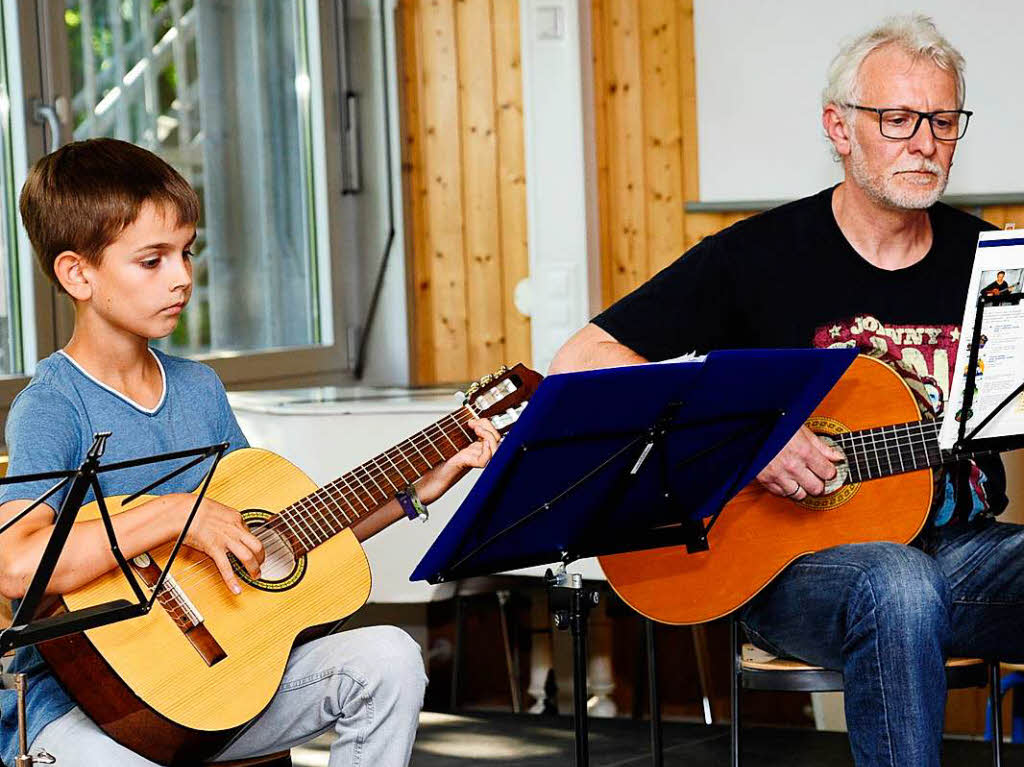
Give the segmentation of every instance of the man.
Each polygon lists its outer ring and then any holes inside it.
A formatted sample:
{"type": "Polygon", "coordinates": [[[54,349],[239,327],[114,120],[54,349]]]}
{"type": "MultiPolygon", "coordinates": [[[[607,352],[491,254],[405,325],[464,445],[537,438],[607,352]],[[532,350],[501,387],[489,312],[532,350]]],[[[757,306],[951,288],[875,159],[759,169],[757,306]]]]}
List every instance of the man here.
{"type": "Polygon", "coordinates": [[[1012,291],[1013,286],[1005,282],[1005,271],[999,271],[996,276],[995,280],[984,287],[981,291],[983,295],[988,296],[997,297],[1007,295],[1012,291]]]}
{"type": "MultiPolygon", "coordinates": [[[[904,376],[926,414],[940,412],[952,378],[961,317],[978,233],[987,223],[937,202],[944,189],[956,146],[965,133],[963,59],[927,18],[917,15],[891,19],[843,47],[832,63],[823,97],[822,126],[846,177],[838,186],[747,220],[705,240],[643,286],[605,311],[569,340],[553,360],[552,372],[634,363],[720,348],[850,346],[886,361],[904,376]],[[756,275],[757,292],[743,289],[751,274],[756,275]]],[[[1023,661],[1024,529],[991,519],[1006,506],[1003,471],[998,459],[964,465],[938,478],[936,500],[926,531],[912,546],[881,543],[842,546],[800,558],[742,610],[739,616],[752,642],[769,651],[844,671],[847,720],[855,762],[861,766],[939,766],[945,699],[944,657],[953,654],[1023,661]]],[[[798,500],[821,493],[841,457],[804,427],[757,477],[771,492],[798,500]]]]}

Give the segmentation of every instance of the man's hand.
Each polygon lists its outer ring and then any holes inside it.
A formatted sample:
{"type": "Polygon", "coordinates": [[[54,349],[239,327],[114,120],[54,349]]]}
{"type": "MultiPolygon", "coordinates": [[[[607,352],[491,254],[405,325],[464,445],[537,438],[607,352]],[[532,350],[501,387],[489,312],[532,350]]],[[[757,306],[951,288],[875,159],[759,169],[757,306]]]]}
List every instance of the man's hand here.
{"type": "MultiPolygon", "coordinates": [[[[210,499],[204,499],[183,543],[205,553],[213,560],[228,588],[235,594],[241,593],[241,586],[226,554],[231,553],[240,561],[253,578],[260,577],[260,566],[265,557],[263,545],[249,530],[238,511],[210,499]]],[[[195,499],[192,495],[184,495],[183,502],[185,516],[190,511],[195,499]]]]}
{"type": "Polygon", "coordinates": [[[798,501],[807,497],[821,495],[827,481],[833,479],[837,472],[834,462],[841,462],[845,457],[841,452],[829,446],[804,425],[799,430],[773,460],[758,474],[757,479],[771,493],[798,501]]]}
{"type": "Polygon", "coordinates": [[[424,504],[430,504],[441,496],[471,468],[481,468],[487,464],[496,450],[500,435],[488,419],[472,419],[467,424],[477,436],[478,440],[457,453],[444,463],[426,474],[416,486],[417,494],[424,504]]]}

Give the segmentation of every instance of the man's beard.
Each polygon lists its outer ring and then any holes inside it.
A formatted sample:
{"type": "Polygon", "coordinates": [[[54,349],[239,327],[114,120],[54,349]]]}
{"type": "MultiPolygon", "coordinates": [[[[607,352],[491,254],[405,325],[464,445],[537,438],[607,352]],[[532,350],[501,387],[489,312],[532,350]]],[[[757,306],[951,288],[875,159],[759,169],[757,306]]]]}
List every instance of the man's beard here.
{"type": "Polygon", "coordinates": [[[938,162],[924,158],[902,160],[900,166],[890,168],[873,175],[867,165],[864,153],[855,136],[851,136],[850,170],[854,181],[871,199],[888,207],[899,209],[912,210],[926,209],[935,204],[944,192],[948,182],[947,172],[938,162]],[[897,183],[895,174],[903,171],[926,171],[934,174],[938,183],[930,188],[915,189],[897,183]]]}

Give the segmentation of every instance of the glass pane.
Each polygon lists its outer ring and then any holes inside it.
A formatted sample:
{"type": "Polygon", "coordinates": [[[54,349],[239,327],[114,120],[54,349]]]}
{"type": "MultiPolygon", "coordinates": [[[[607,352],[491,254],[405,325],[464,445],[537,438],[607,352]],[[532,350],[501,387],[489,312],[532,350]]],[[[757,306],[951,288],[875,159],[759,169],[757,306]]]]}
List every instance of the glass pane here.
{"type": "Polygon", "coordinates": [[[66,0],[65,18],[69,39],[76,139],[111,135],[151,149],[177,168],[198,191],[204,207],[197,240],[193,298],[177,330],[161,346],[178,354],[256,350],[322,343],[315,202],[323,187],[312,161],[311,94],[320,84],[312,81],[308,61],[316,60],[318,36],[306,31],[305,0],[202,0],[66,0]]]}
{"type": "Polygon", "coordinates": [[[24,372],[20,343],[20,315],[18,301],[17,279],[18,271],[17,208],[14,174],[10,86],[13,82],[6,42],[8,38],[5,26],[4,14],[0,11],[0,375],[10,375],[24,372]]]}

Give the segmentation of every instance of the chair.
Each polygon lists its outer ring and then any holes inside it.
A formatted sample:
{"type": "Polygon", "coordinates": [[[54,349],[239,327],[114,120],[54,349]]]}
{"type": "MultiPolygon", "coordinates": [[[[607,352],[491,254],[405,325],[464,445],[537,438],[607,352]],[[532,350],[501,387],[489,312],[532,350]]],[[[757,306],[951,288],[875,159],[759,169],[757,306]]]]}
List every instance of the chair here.
{"type": "MultiPolygon", "coordinates": [[[[734,671],[731,677],[732,722],[731,727],[731,767],[741,767],[741,694],[743,689],[808,692],[842,691],[845,687],[842,672],[813,666],[794,660],[776,658],[760,651],[752,645],[740,643],[738,622],[734,617],[730,619],[731,652],[734,660],[734,671]]],[[[990,702],[995,713],[993,719],[992,762],[995,767],[1001,767],[1001,723],[999,713],[999,665],[976,658],[951,658],[946,662],[947,685],[949,689],[990,686],[990,702]]]]}

